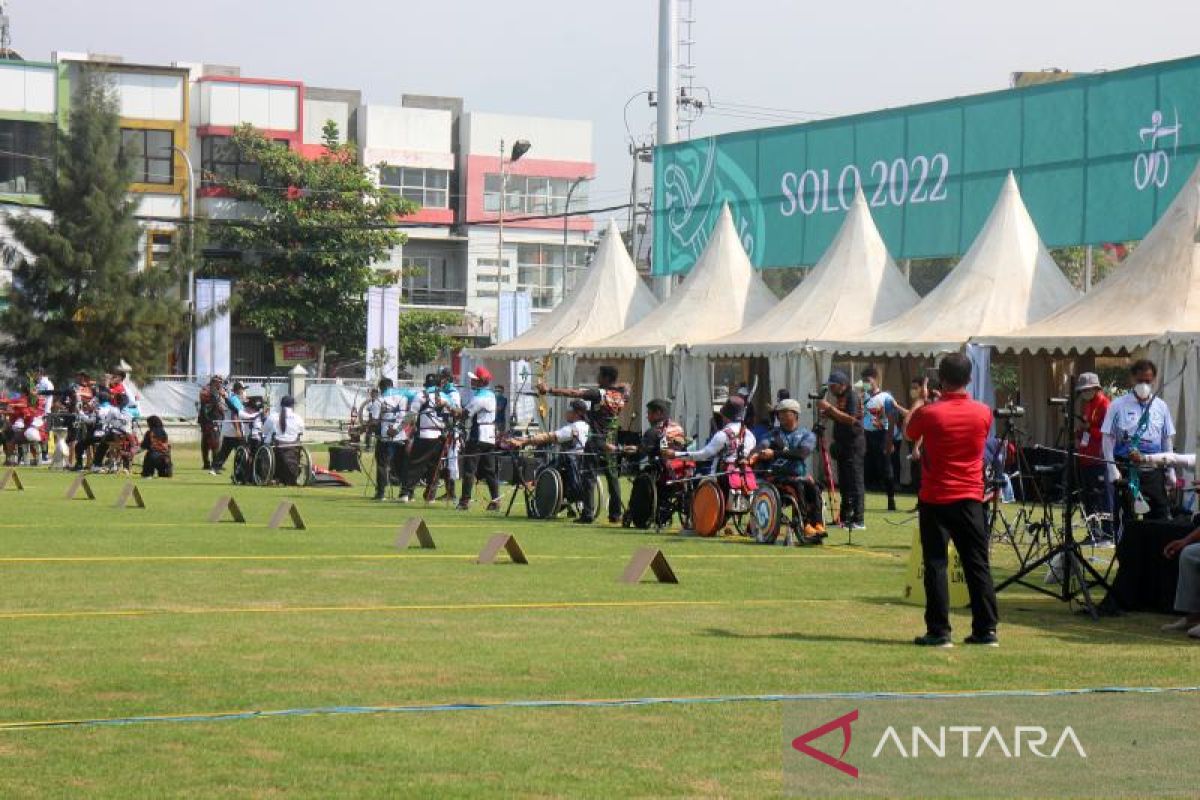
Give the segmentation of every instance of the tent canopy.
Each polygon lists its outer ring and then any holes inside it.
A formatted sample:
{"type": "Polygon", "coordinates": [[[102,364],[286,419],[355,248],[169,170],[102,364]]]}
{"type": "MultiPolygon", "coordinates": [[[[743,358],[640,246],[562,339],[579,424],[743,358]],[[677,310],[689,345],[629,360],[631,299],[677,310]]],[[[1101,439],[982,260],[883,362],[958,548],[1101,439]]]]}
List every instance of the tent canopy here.
{"type": "Polygon", "coordinates": [[[920,300],[891,258],[874,222],[864,195],[860,187],[835,239],[806,278],[771,310],[735,333],[693,348],[693,353],[721,357],[743,357],[766,356],[791,351],[814,339],[843,339],[856,336],[914,307],[920,300]]]}
{"type": "Polygon", "coordinates": [[[962,260],[932,292],[907,312],[856,337],[813,342],[813,346],[850,355],[929,356],[960,349],[969,339],[1004,334],[1044,318],[1079,297],[1079,293],[1068,281],[1044,247],[1023,201],[1011,171],[987,220],[962,260]]]}
{"type": "Polygon", "coordinates": [[[1199,165],[1161,218],[1115,273],[1079,300],[1040,321],[1002,336],[982,336],[978,341],[1006,351],[1093,352],[1131,350],[1156,342],[1181,342],[1200,338],[1200,231],[1200,169],[1199,165]]]}
{"type": "Polygon", "coordinates": [[[618,332],[642,319],[658,305],[656,298],[639,276],[614,221],[609,226],[597,247],[584,281],[573,294],[526,332],[513,339],[476,352],[479,357],[504,360],[535,359],[555,350],[569,350],[578,345],[598,340],[618,332]]]}
{"type": "Polygon", "coordinates": [[[778,303],[776,296],[763,282],[751,264],[737,234],[728,205],[723,208],[705,249],[686,278],[658,308],[648,314],[639,322],[608,338],[574,349],[581,358],[609,358],[646,356],[655,353],[670,353],[674,348],[708,341],[735,331],[764,314],[778,303]]]}

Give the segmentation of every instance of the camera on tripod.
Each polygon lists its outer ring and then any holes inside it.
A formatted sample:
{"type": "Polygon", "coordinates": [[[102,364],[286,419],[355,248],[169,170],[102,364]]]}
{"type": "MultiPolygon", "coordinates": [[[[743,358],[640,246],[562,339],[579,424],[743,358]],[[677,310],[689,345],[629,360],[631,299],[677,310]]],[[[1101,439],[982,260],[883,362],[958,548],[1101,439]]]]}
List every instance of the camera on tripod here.
{"type": "Polygon", "coordinates": [[[1010,401],[1004,406],[994,409],[994,414],[997,418],[1004,419],[1013,419],[1025,417],[1026,412],[1025,408],[1010,401]]]}
{"type": "Polygon", "coordinates": [[[817,401],[823,399],[827,392],[827,384],[822,384],[817,387],[816,391],[808,393],[807,396],[808,400],[813,401],[817,401]]]}

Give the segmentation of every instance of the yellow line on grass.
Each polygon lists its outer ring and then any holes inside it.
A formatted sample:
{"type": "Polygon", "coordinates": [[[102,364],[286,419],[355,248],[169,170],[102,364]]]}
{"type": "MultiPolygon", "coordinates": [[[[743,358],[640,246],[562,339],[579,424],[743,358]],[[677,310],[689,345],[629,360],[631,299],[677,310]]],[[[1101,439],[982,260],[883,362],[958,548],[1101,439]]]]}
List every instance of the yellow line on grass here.
{"type": "MultiPolygon", "coordinates": [[[[415,552],[390,554],[272,554],[250,555],[157,555],[135,556],[54,556],[0,557],[1,564],[75,563],[209,562],[223,561],[302,561],[434,559],[447,560],[459,559],[473,560],[479,557],[474,553],[426,553],[415,552]]],[[[684,554],[680,553],[670,554],[670,558],[683,560],[754,559],[798,560],[805,559],[854,558],[861,555],[884,558],[897,558],[891,554],[869,553],[843,553],[823,551],[811,551],[806,553],[684,554]]],[[[537,560],[625,560],[626,554],[598,555],[572,555],[555,554],[530,556],[537,560]]]]}
{"type": "Polygon", "coordinates": [[[804,603],[838,602],[816,599],[794,600],[772,599],[732,601],[706,600],[577,601],[557,602],[430,604],[351,606],[308,606],[286,607],[275,606],[253,607],[103,610],[77,611],[60,611],[0,612],[0,619],[18,620],[25,619],[136,617],[179,615],[256,614],[396,612],[403,611],[473,611],[496,610],[550,610],[604,608],[692,607],[701,606],[762,606],[804,603]]]}

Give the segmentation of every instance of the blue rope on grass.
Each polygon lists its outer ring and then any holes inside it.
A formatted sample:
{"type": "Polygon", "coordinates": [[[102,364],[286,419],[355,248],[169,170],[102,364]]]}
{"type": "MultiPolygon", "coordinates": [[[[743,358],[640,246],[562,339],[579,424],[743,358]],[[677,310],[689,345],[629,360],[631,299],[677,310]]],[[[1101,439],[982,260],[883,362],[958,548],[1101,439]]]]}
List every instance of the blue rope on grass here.
{"type": "Polygon", "coordinates": [[[85,719],[14,722],[0,723],[0,731],[133,725],[137,724],[215,722],[284,717],[367,714],[418,713],[490,710],[513,708],[608,708],[671,705],[689,705],[755,702],[845,701],[934,700],[1005,697],[1054,697],[1111,694],[1159,694],[1200,692],[1200,686],[1183,687],[1107,687],[1053,690],[984,690],[957,692],[869,692],[739,695],[705,697],[600,699],[520,700],[474,703],[385,706],[338,706],[277,710],[85,719]]]}

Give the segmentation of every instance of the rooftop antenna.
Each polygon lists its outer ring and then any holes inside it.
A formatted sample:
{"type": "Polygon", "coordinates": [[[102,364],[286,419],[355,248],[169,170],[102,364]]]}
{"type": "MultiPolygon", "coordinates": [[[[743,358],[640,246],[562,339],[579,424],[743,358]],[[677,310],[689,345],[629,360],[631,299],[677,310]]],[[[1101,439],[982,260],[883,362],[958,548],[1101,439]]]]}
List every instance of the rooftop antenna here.
{"type": "Polygon", "coordinates": [[[11,49],[10,20],[8,14],[8,0],[0,0],[0,59],[9,59],[18,60],[20,57],[11,49]]]}

